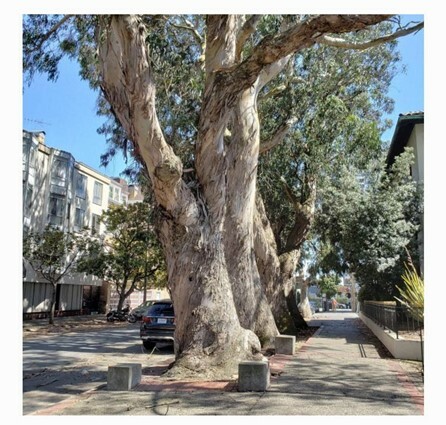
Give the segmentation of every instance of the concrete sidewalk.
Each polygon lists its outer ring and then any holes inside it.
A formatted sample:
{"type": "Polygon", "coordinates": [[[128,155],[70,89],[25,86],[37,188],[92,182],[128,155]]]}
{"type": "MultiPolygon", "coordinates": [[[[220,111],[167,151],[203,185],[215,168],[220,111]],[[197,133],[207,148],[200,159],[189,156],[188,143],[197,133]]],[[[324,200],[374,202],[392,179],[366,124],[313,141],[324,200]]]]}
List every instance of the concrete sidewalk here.
{"type": "Polygon", "coordinates": [[[409,378],[399,361],[388,357],[386,351],[379,341],[362,323],[356,313],[346,312],[317,313],[309,324],[320,328],[293,356],[274,355],[270,359],[272,376],[269,390],[261,393],[237,392],[236,382],[174,382],[166,380],[149,371],[143,372],[142,383],[129,392],[107,391],[104,386],[35,413],[39,415],[223,415],[328,415],[332,416],[357,415],[423,415],[424,398],[422,381],[415,382],[409,378]]]}

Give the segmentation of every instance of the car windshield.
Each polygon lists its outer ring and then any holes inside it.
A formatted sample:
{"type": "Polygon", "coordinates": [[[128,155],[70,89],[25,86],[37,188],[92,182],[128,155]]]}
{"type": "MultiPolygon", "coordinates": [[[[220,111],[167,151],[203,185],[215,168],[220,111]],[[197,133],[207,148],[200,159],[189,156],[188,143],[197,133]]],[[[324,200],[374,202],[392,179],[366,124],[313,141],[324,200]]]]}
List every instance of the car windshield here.
{"type": "Polygon", "coordinates": [[[150,316],[174,316],[174,312],[172,304],[153,304],[148,310],[147,315],[150,316]]]}

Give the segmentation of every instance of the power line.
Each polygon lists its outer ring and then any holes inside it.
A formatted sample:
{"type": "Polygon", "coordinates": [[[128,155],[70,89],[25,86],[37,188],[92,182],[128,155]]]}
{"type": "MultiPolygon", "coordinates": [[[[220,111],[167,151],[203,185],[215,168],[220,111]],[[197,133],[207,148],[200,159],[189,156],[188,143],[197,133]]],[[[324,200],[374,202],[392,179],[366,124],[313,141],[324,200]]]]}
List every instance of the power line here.
{"type": "Polygon", "coordinates": [[[51,124],[49,123],[37,120],[25,118],[24,120],[26,121],[33,122],[38,124],[42,124],[51,126],[51,124]]]}

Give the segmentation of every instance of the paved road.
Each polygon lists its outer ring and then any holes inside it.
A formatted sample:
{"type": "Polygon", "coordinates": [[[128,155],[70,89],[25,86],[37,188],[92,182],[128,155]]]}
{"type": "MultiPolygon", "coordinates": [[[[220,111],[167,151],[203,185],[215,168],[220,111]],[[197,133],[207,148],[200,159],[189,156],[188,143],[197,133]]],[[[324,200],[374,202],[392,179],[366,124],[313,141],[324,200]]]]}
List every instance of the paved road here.
{"type": "Polygon", "coordinates": [[[108,365],[124,362],[137,362],[146,367],[161,363],[171,362],[174,358],[172,349],[165,347],[150,353],[144,350],[139,338],[138,324],[116,325],[111,325],[89,331],[81,330],[58,334],[28,337],[23,342],[23,414],[26,415],[55,404],[71,396],[96,388],[102,384],[106,384],[108,365]]]}

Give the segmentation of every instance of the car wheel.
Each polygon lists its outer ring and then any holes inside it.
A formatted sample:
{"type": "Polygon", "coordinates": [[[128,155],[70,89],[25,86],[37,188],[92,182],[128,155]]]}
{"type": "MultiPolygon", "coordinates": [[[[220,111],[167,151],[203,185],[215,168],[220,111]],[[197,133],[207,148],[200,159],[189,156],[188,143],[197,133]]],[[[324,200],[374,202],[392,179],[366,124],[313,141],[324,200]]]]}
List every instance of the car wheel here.
{"type": "Polygon", "coordinates": [[[155,342],[146,340],[144,341],[143,342],[143,346],[148,350],[150,350],[154,348],[156,344],[155,342]]]}

